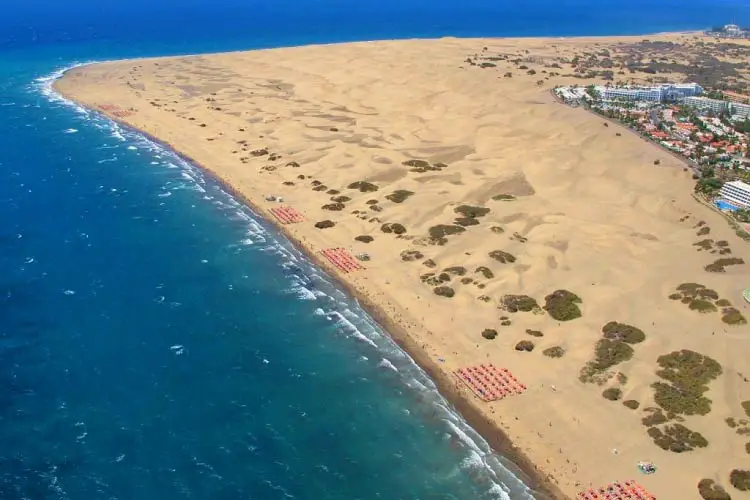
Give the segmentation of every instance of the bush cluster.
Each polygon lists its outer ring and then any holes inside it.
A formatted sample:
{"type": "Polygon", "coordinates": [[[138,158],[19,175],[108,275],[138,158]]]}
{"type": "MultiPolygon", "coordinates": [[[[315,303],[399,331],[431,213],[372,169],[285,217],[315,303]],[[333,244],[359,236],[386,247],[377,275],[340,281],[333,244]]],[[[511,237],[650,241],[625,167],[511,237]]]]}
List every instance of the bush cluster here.
{"type": "Polygon", "coordinates": [[[612,401],[617,401],[621,399],[622,393],[621,389],[617,388],[607,388],[602,392],[602,396],[606,399],[612,401]]]}
{"type": "Polygon", "coordinates": [[[711,409],[711,401],[703,394],[708,391],[708,383],[717,378],[722,372],[722,367],[718,362],[709,357],[690,350],[680,350],[661,356],[656,360],[661,369],[656,371],[656,375],[671,383],[655,382],[652,386],[655,392],[654,397],[656,403],[662,408],[668,412],[676,414],[695,415],[704,415],[709,413],[711,409]]]}
{"type": "Polygon", "coordinates": [[[416,250],[403,250],[400,255],[402,260],[408,262],[418,260],[423,258],[424,256],[420,251],[416,250]]]}
{"type": "Polygon", "coordinates": [[[501,302],[503,308],[509,312],[514,313],[519,311],[528,312],[539,309],[537,301],[533,298],[527,295],[506,295],[502,297],[501,302]]]}
{"type": "Polygon", "coordinates": [[[415,193],[407,190],[397,190],[392,193],[384,197],[395,203],[401,203],[407,199],[415,193]]]}
{"type": "Polygon", "coordinates": [[[405,227],[401,224],[397,223],[386,223],[381,226],[381,231],[384,233],[392,233],[398,235],[403,234],[407,232],[405,227]]]}
{"type": "Polygon", "coordinates": [[[721,273],[726,272],[726,268],[727,266],[744,264],[744,260],[741,258],[732,257],[734,258],[721,258],[716,260],[711,264],[704,267],[705,270],[709,272],[716,272],[721,273]]]}
{"type": "Polygon", "coordinates": [[[515,346],[515,350],[525,352],[530,352],[534,350],[534,343],[528,340],[523,340],[518,342],[515,346]]]}
{"type": "Polygon", "coordinates": [[[569,291],[565,290],[558,290],[545,297],[545,304],[543,307],[553,318],[559,321],[569,321],[581,317],[581,312],[578,304],[582,302],[580,297],[569,291]]]}
{"type": "Polygon", "coordinates": [[[635,410],[639,408],[640,404],[638,401],[634,400],[624,400],[622,404],[626,407],[632,410],[635,410]]]}
{"type": "Polygon", "coordinates": [[[543,337],[544,333],[538,330],[528,329],[526,329],[525,332],[527,334],[534,337],[543,337]]]}
{"type": "Polygon", "coordinates": [[[374,192],[378,190],[378,186],[372,183],[365,181],[356,181],[346,186],[350,189],[356,189],[362,192],[374,192]]]}
{"type": "Polygon", "coordinates": [[[499,250],[494,250],[489,253],[489,257],[490,257],[503,264],[508,263],[512,263],[516,261],[516,257],[509,253],[499,250]]]}
{"type": "Polygon", "coordinates": [[[489,340],[495,339],[497,335],[497,331],[493,329],[484,329],[482,333],[482,337],[489,340]]]}
{"type": "Polygon", "coordinates": [[[730,495],[721,486],[710,479],[701,479],[698,484],[698,490],[702,499],[707,500],[731,500],[730,495]]]}
{"type": "Polygon", "coordinates": [[[512,201],[516,199],[516,197],[512,195],[506,194],[498,194],[493,196],[492,195],[492,200],[499,201],[512,201]]]}
{"type": "Polygon", "coordinates": [[[680,453],[691,451],[697,448],[703,448],[707,447],[709,443],[700,433],[693,431],[681,424],[665,425],[661,430],[657,427],[650,427],[647,432],[657,446],[665,450],[680,453]]]}
{"type": "Polygon", "coordinates": [[[604,337],[613,340],[619,340],[629,344],[636,344],[645,340],[645,335],[643,331],[634,326],[614,321],[611,321],[603,326],[602,330],[604,337]]]}
{"type": "Polygon", "coordinates": [[[323,220],[325,221],[316,222],[314,226],[319,229],[323,229],[328,228],[335,226],[334,222],[330,220],[323,220]]]}
{"type": "Polygon", "coordinates": [[[730,472],[730,481],[731,485],[741,491],[750,491],[750,470],[745,470],[735,469],[730,472]]]}
{"type": "Polygon", "coordinates": [[[465,267],[459,266],[455,266],[444,269],[444,272],[458,276],[463,276],[465,275],[467,271],[465,267]]]}
{"type": "Polygon", "coordinates": [[[565,355],[565,351],[562,347],[556,346],[545,349],[541,352],[547,357],[554,358],[560,358],[564,356],[565,355]]]}
{"type": "Polygon", "coordinates": [[[450,287],[444,286],[438,286],[433,290],[436,295],[445,297],[450,298],[454,296],[455,294],[454,290],[450,287]]]}
{"type": "Polygon", "coordinates": [[[490,279],[494,278],[494,275],[492,271],[488,268],[484,266],[480,266],[475,269],[474,273],[481,273],[485,278],[486,279],[490,279]]]}
{"type": "Polygon", "coordinates": [[[365,243],[369,243],[373,241],[375,239],[371,236],[367,235],[360,235],[354,238],[357,241],[365,243]]]}
{"type": "Polygon", "coordinates": [[[332,203],[330,204],[326,204],[321,207],[323,210],[336,211],[340,211],[344,209],[345,205],[342,203],[332,203]]]}

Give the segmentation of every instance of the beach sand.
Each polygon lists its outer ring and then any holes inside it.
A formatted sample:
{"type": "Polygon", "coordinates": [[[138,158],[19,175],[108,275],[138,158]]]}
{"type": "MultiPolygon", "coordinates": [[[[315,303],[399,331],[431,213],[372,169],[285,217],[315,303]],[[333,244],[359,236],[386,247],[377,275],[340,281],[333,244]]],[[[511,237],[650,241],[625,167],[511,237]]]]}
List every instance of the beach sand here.
{"type": "MultiPolygon", "coordinates": [[[[623,128],[590,113],[555,102],[551,86],[601,80],[571,76],[570,58],[620,50],[645,38],[595,38],[407,40],[342,44],[103,63],[74,68],[55,84],[62,94],[156,137],[203,166],[273,221],[269,210],[281,205],[265,198],[275,194],[304,215],[305,222],[281,226],[284,232],[343,282],[414,357],[496,448],[514,447],[514,459],[557,498],[573,497],[584,488],[635,478],[659,499],[700,499],[696,486],[702,478],[714,479],[738,498],[750,497],[728,485],[729,470],[748,464],[747,440],[724,420],[748,418],[739,404],[750,397],[745,361],[750,358],[749,327],[723,324],[720,312],[699,313],[668,297],[681,282],[703,283],[747,316],[750,312],[740,293],[750,284],[747,264],[728,267],[723,274],[703,270],[718,257],[718,247],[698,252],[698,240],[726,241],[734,257],[750,259],[747,243],[738,238],[719,214],[695,201],[691,174],[678,159],[623,128]],[[641,420],[653,406],[658,356],[686,348],[709,356],[722,364],[723,374],[709,384],[710,414],[672,418],[706,437],[709,446],[678,454],[656,447],[641,420]],[[579,381],[580,370],[592,359],[604,325],[612,320],[633,325],[646,332],[631,358],[606,371],[602,384],[579,381]],[[489,403],[478,400],[451,375],[455,369],[487,362],[510,369],[529,388],[525,393],[489,403]],[[543,306],[547,295],[562,288],[580,296],[582,318],[558,322],[543,310],[511,313],[502,308],[505,294],[527,294],[543,306]],[[364,270],[343,275],[318,256],[321,249],[339,247],[371,255],[364,270]],[[453,267],[445,284],[456,293],[450,298],[436,295],[425,281],[453,267]],[[465,232],[430,239],[430,229],[459,219],[465,232]],[[605,388],[620,388],[623,399],[641,403],[636,411],[601,396],[605,388]],[[462,205],[488,208],[488,214],[467,219],[455,210],[462,205]],[[635,466],[645,459],[657,464],[658,473],[643,476],[635,466]],[[358,180],[373,183],[378,191],[365,192],[347,187],[358,180]],[[383,233],[383,224],[403,224],[405,234],[383,233]],[[386,198],[399,189],[413,193],[400,203],[386,198]],[[560,358],[547,357],[542,351],[559,345],[566,353],[560,358]],[[513,349],[523,339],[534,343],[532,353],[513,349]],[[319,230],[314,223],[330,219],[335,226],[319,230]],[[485,328],[498,331],[493,341],[482,337],[485,328]],[[354,238],[372,236],[369,244],[354,238]],[[403,252],[418,251],[414,260],[403,252]]],[[[703,39],[693,33],[646,37],[691,48],[703,39]]],[[[652,74],[628,71],[623,77],[645,82],[652,74]]]]}

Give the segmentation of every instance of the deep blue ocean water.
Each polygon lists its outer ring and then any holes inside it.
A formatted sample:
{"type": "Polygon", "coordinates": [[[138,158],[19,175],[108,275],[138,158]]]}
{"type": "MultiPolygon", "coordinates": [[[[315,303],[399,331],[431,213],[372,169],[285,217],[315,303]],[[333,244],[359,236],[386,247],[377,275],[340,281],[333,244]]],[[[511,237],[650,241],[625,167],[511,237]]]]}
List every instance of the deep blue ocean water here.
{"type": "Polygon", "coordinates": [[[205,0],[108,2],[100,0],[8,0],[0,17],[0,499],[142,499],[450,499],[529,498],[508,462],[493,453],[438,394],[430,380],[326,275],[307,263],[279,234],[187,163],[157,145],[58,98],[49,89],[55,72],[78,62],[150,55],[162,55],[366,39],[441,36],[626,34],[702,28],[731,21],[750,25],[750,7],[745,0],[636,1],[612,5],[586,0],[563,2],[418,1],[357,3],[340,0],[277,1],[205,0]]]}

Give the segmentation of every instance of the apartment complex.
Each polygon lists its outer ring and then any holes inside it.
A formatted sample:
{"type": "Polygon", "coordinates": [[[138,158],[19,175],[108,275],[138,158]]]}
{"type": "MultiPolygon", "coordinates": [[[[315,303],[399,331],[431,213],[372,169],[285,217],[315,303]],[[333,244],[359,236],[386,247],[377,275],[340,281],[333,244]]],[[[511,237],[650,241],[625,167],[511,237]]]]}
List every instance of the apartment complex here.
{"type": "Polygon", "coordinates": [[[674,101],[692,96],[697,96],[703,93],[703,88],[699,85],[695,83],[688,83],[684,84],[668,84],[651,87],[619,87],[597,86],[596,89],[603,100],[639,100],[657,102],[674,101]]]}
{"type": "Polygon", "coordinates": [[[750,208],[750,184],[740,181],[732,181],[724,184],[720,191],[720,196],[725,200],[731,204],[744,209],[750,208]]]}
{"type": "Polygon", "coordinates": [[[689,96],[679,100],[684,105],[707,111],[711,111],[717,114],[725,113],[745,119],[750,118],[750,105],[727,101],[702,97],[689,96]]]}

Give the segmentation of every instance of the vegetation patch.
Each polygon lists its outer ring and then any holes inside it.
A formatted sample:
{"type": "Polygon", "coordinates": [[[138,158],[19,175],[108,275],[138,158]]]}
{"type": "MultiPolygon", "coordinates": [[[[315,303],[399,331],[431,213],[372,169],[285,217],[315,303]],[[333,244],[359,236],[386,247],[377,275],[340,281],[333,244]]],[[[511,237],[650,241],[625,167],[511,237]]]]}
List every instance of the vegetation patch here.
{"type": "Polygon", "coordinates": [[[425,283],[432,286],[436,286],[451,281],[451,276],[446,273],[440,273],[439,275],[435,273],[426,273],[420,276],[420,280],[425,283]]]}
{"type": "Polygon", "coordinates": [[[569,321],[581,317],[582,314],[578,306],[582,301],[577,295],[569,291],[560,289],[545,297],[545,304],[543,307],[553,318],[559,321],[569,321]]]}
{"type": "Polygon", "coordinates": [[[703,395],[708,391],[708,383],[717,378],[723,372],[720,364],[712,358],[690,350],[680,350],[661,356],[656,360],[661,368],[655,374],[671,383],[655,382],[652,386],[655,392],[654,399],[657,404],[669,413],[689,415],[704,415],[709,413],[711,409],[711,400],[703,395]]]}
{"type": "Polygon", "coordinates": [[[325,191],[327,188],[327,186],[322,184],[312,188],[313,191],[318,191],[316,192],[325,191]]]}
{"type": "Polygon", "coordinates": [[[492,200],[497,201],[512,201],[516,199],[516,197],[512,195],[508,194],[498,194],[493,196],[492,195],[492,200]]]}
{"type": "Polygon", "coordinates": [[[465,227],[477,225],[479,224],[479,222],[476,218],[466,217],[459,217],[461,218],[456,218],[454,221],[455,224],[460,226],[465,227]]]}
{"type": "Polygon", "coordinates": [[[381,226],[381,231],[388,234],[392,233],[398,235],[406,233],[406,228],[402,225],[398,223],[386,223],[381,226]]]}
{"type": "Polygon", "coordinates": [[[501,305],[504,310],[513,313],[521,311],[524,312],[529,312],[539,310],[539,305],[535,299],[527,295],[504,295],[501,300],[501,305]]]}
{"type": "Polygon", "coordinates": [[[413,159],[402,162],[403,166],[411,167],[409,171],[417,173],[422,173],[430,171],[440,171],[447,167],[447,165],[443,163],[437,163],[431,164],[427,161],[419,159],[413,159]]]}
{"type": "Polygon", "coordinates": [[[721,273],[726,272],[726,266],[739,265],[744,264],[744,260],[740,258],[721,258],[716,260],[712,263],[704,267],[705,270],[709,272],[714,272],[721,273]]]}
{"type": "Polygon", "coordinates": [[[639,408],[640,404],[638,401],[634,400],[624,400],[622,404],[626,407],[632,410],[635,410],[639,408]]]}
{"type": "Polygon", "coordinates": [[[489,257],[490,257],[503,264],[508,263],[512,263],[516,261],[516,257],[509,253],[499,250],[494,250],[489,253],[489,257]]]}
{"type": "Polygon", "coordinates": [[[666,423],[668,419],[659,408],[646,408],[645,411],[649,414],[641,420],[644,426],[649,427],[666,423]]]}
{"type": "Polygon", "coordinates": [[[324,221],[317,222],[314,226],[319,229],[323,229],[328,228],[335,226],[334,222],[330,220],[322,220],[324,221]]]}
{"type": "Polygon", "coordinates": [[[486,279],[490,279],[494,278],[494,275],[492,271],[488,268],[484,266],[481,266],[476,268],[474,272],[477,273],[481,273],[484,277],[486,279]]]}
{"type": "Polygon", "coordinates": [[[401,203],[407,199],[415,193],[407,190],[397,190],[392,193],[384,197],[395,203],[401,203]]]}
{"type": "Polygon", "coordinates": [[[375,239],[371,236],[367,235],[360,235],[354,238],[357,241],[365,243],[369,243],[373,241],[375,239]]]}
{"type": "Polygon", "coordinates": [[[618,388],[607,388],[602,392],[602,396],[606,399],[612,401],[617,401],[621,399],[622,395],[622,391],[618,388]]]}
{"type": "Polygon", "coordinates": [[[736,309],[732,307],[727,307],[722,310],[722,316],[721,320],[725,323],[731,325],[742,325],[747,324],[746,318],[736,309]]]}
{"type": "Polygon", "coordinates": [[[707,500],[731,500],[731,496],[726,492],[724,488],[710,479],[701,479],[698,484],[698,491],[702,499],[707,500]]]}
{"type": "Polygon", "coordinates": [[[750,400],[746,401],[742,401],[741,405],[745,413],[749,418],[750,416],[750,400]]]}
{"type": "Polygon", "coordinates": [[[645,335],[643,331],[634,326],[614,321],[609,321],[602,329],[605,338],[622,341],[631,344],[636,344],[645,340],[645,335]]]}
{"type": "Polygon", "coordinates": [[[378,190],[378,186],[372,183],[365,181],[356,181],[346,186],[350,189],[356,189],[362,192],[374,192],[378,190]]]}
{"type": "Polygon", "coordinates": [[[342,203],[332,203],[330,204],[326,204],[321,207],[323,210],[336,211],[340,211],[344,209],[345,205],[342,203]]]}
{"type": "Polygon", "coordinates": [[[497,336],[497,331],[493,329],[486,329],[484,330],[483,330],[481,335],[486,339],[491,340],[496,338],[497,336]]]}
{"type": "Polygon", "coordinates": [[[260,149],[254,150],[249,153],[254,157],[258,157],[270,154],[267,148],[262,148],[260,149]]]}
{"type": "MultiPolygon", "coordinates": [[[[336,203],[345,203],[351,201],[351,198],[347,196],[342,195],[340,196],[335,196],[331,198],[331,202],[332,201],[336,203]]],[[[327,192],[330,193],[330,192],[331,191],[327,192]]]]}
{"type": "Polygon", "coordinates": [[[455,266],[444,269],[444,272],[458,276],[463,276],[467,273],[466,268],[465,268],[461,266],[455,266]]]}
{"type": "Polygon", "coordinates": [[[400,253],[401,261],[409,262],[421,259],[425,256],[420,252],[421,251],[416,250],[405,250],[400,253]]]}
{"type": "Polygon", "coordinates": [[[735,469],[730,472],[730,484],[737,489],[741,491],[750,491],[750,470],[745,470],[735,469]]]}
{"type": "Polygon", "coordinates": [[[448,225],[442,224],[440,225],[432,226],[428,231],[432,244],[442,245],[447,242],[447,236],[461,233],[465,231],[464,227],[457,225],[448,225]]]}
{"type": "Polygon", "coordinates": [[[661,429],[657,427],[649,427],[648,434],[652,439],[656,445],[665,450],[680,453],[691,451],[697,448],[704,448],[708,446],[708,441],[699,433],[688,428],[683,425],[679,424],[666,425],[661,429]]]}
{"type": "Polygon", "coordinates": [[[530,352],[534,350],[534,343],[528,340],[522,340],[517,343],[514,348],[518,351],[525,352],[530,352]]]}
{"type": "Polygon", "coordinates": [[[464,217],[475,218],[483,217],[490,212],[489,208],[467,205],[460,205],[454,209],[454,212],[463,215],[464,217]]]}
{"type": "Polygon", "coordinates": [[[599,340],[595,346],[594,353],[594,359],[590,361],[582,368],[578,379],[585,383],[593,383],[602,384],[612,376],[606,373],[608,369],[620,363],[630,360],[634,353],[633,347],[623,341],[604,338],[599,340]]]}
{"type": "Polygon", "coordinates": [[[444,297],[449,298],[453,297],[455,294],[454,290],[450,287],[446,286],[437,286],[439,287],[435,287],[433,291],[436,295],[444,297]]]}
{"type": "Polygon", "coordinates": [[[492,226],[490,229],[493,233],[500,234],[504,233],[505,232],[503,228],[499,226],[492,226]]]}
{"type": "Polygon", "coordinates": [[[534,337],[543,337],[544,333],[538,330],[528,329],[526,329],[525,332],[527,334],[534,337]]]}
{"type": "Polygon", "coordinates": [[[710,232],[710,227],[708,226],[703,226],[697,231],[696,235],[699,236],[704,236],[709,234],[710,232]]]}
{"type": "Polygon", "coordinates": [[[565,355],[565,351],[562,347],[556,346],[555,346],[543,350],[542,353],[546,356],[552,358],[560,358],[564,356],[565,355]]]}
{"type": "Polygon", "coordinates": [[[425,267],[432,268],[438,267],[437,266],[437,264],[431,259],[427,259],[422,262],[422,263],[425,267]]]}

